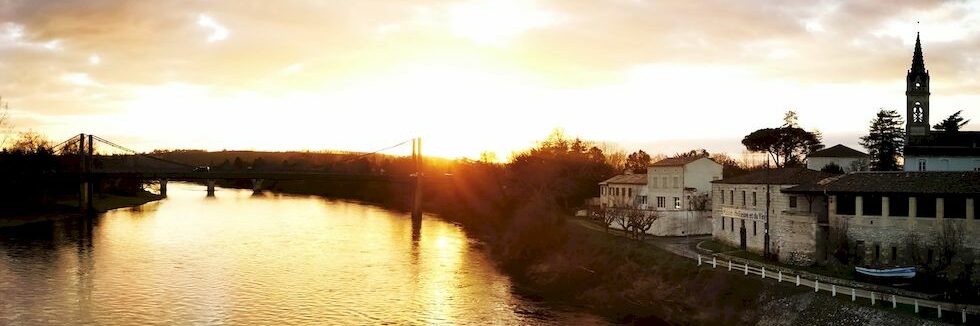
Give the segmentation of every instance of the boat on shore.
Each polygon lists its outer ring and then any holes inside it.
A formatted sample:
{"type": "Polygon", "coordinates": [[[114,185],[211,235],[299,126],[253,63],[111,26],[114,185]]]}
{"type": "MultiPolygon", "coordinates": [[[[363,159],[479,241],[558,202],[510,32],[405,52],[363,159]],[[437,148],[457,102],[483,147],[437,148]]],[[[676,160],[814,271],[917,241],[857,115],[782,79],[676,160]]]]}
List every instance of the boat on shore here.
{"type": "Polygon", "coordinates": [[[914,278],[917,271],[917,267],[904,267],[881,269],[867,268],[859,267],[855,267],[856,272],[865,275],[877,277],[894,278],[914,278]]]}

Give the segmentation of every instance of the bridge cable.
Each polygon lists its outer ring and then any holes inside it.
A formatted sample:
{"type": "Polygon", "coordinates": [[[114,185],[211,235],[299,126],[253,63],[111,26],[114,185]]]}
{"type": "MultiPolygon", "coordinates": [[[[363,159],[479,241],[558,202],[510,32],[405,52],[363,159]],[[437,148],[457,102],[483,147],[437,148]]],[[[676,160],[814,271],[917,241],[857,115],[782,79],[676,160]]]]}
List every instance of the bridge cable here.
{"type": "Polygon", "coordinates": [[[98,136],[92,136],[96,139],[106,144],[121,150],[129,152],[138,156],[142,156],[163,162],[181,166],[186,167],[196,167],[193,165],[187,164],[179,162],[157,157],[142,153],[136,151],[117,144],[107,140],[98,136]]]}
{"type": "Polygon", "coordinates": [[[376,154],[380,152],[392,149],[400,146],[410,142],[414,140],[414,138],[412,138],[391,146],[387,147],[371,152],[359,155],[355,157],[350,157],[346,159],[339,161],[340,162],[344,162],[356,160],[370,155],[376,154]]]}

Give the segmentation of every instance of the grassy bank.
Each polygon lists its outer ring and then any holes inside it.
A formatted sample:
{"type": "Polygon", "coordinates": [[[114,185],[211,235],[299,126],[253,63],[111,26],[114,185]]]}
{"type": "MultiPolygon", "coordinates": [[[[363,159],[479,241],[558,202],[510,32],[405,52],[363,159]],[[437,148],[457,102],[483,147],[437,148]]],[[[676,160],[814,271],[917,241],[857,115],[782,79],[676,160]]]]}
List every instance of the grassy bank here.
{"type": "MultiPolygon", "coordinates": [[[[42,211],[4,216],[0,216],[0,227],[10,227],[33,223],[57,220],[67,218],[78,217],[82,215],[78,209],[78,202],[76,198],[57,201],[56,204],[42,211]]],[[[93,198],[93,205],[96,212],[104,212],[110,210],[119,208],[139,206],[152,201],[160,200],[165,197],[145,191],[143,191],[131,196],[127,196],[108,194],[100,194],[93,198]]]]}
{"type": "Polygon", "coordinates": [[[589,229],[572,222],[563,227],[569,238],[537,261],[525,267],[515,266],[508,268],[518,284],[531,288],[546,299],[561,300],[586,307],[616,322],[690,324],[753,324],[761,317],[760,307],[771,298],[788,296],[804,292],[800,289],[768,286],[765,281],[746,278],[722,271],[700,268],[693,262],[650,245],[589,229]]]}

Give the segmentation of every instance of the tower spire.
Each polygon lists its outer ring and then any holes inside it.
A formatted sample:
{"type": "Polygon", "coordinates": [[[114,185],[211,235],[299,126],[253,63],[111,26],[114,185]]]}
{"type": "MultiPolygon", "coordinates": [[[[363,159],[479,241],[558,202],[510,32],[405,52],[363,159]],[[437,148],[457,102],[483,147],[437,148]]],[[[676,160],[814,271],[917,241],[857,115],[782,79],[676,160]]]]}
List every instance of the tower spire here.
{"type": "Polygon", "coordinates": [[[920,37],[918,31],[917,33],[916,42],[912,61],[911,72],[916,73],[924,73],[926,72],[924,64],[924,60],[921,45],[920,37]]]}

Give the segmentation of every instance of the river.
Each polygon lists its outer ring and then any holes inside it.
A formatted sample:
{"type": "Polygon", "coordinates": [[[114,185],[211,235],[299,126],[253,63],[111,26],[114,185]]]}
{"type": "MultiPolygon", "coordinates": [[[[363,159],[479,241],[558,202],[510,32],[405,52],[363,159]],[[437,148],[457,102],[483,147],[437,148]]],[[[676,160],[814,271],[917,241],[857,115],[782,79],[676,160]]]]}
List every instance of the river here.
{"type": "Polygon", "coordinates": [[[517,293],[507,276],[497,270],[477,241],[470,239],[460,227],[429,215],[424,217],[421,227],[414,230],[408,214],[361,203],[320,198],[267,193],[256,195],[247,190],[219,189],[215,197],[206,198],[203,186],[171,183],[166,199],[134,208],[114,210],[90,219],[71,219],[0,229],[0,325],[66,324],[131,325],[246,324],[604,324],[601,318],[553,303],[537,301],[517,293]]]}

